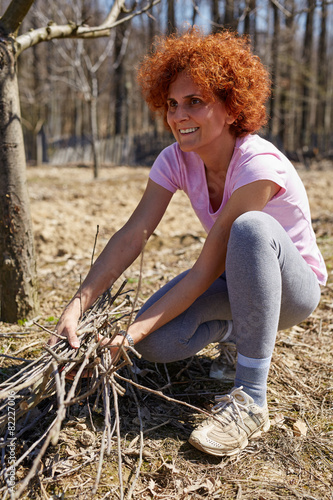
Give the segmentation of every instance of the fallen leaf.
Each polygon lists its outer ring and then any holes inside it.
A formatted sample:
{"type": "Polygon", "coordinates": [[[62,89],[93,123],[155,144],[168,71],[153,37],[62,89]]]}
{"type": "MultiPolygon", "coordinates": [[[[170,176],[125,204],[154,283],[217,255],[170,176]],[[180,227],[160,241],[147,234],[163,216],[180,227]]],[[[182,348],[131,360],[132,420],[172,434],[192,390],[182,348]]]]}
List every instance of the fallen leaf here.
{"type": "Polygon", "coordinates": [[[306,436],[307,432],[307,427],[305,422],[301,420],[297,420],[293,425],[293,430],[294,436],[300,437],[301,436],[306,436]]]}
{"type": "Polygon", "coordinates": [[[284,415],[281,413],[277,413],[271,420],[271,425],[273,426],[278,425],[276,426],[280,426],[284,423],[285,419],[284,415]]]}

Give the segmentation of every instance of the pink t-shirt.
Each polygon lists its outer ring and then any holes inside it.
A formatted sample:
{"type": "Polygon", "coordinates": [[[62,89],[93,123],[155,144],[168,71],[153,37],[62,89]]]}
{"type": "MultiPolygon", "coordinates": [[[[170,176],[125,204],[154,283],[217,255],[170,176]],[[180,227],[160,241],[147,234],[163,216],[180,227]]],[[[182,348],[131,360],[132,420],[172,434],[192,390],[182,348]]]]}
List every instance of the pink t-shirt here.
{"type": "MultiPolygon", "coordinates": [[[[320,284],[325,284],[327,279],[327,270],[322,256],[318,248],[311,222],[310,210],[307,195],[303,184],[291,162],[272,144],[257,135],[248,135],[242,138],[237,138],[233,155],[227,171],[222,204],[215,213],[211,206],[204,165],[200,157],[195,153],[186,153],[181,151],[179,144],[175,143],[163,150],[154,163],[150,172],[150,178],[155,182],[173,193],[178,189],[183,190],[188,196],[193,208],[204,228],[208,233],[234,191],[243,186],[258,180],[271,180],[281,187],[278,193],[268,202],[263,211],[276,219],[283,227],[303,257],[317,275],[320,284]]],[[[214,186],[210,186],[211,194],[214,186]]]]}

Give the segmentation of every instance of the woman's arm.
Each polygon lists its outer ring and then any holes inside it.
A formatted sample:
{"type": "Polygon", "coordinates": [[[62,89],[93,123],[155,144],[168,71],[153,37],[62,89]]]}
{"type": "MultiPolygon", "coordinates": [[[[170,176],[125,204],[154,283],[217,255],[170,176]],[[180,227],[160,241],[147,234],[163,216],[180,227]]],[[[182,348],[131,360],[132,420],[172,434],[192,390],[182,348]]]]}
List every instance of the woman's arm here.
{"type": "Polygon", "coordinates": [[[238,189],[233,193],[208,235],[198,259],[188,274],[165,295],[148,309],[130,326],[128,331],[136,343],[155,330],[170,321],[184,311],[224,272],[228,240],[232,224],[241,214],[250,211],[261,211],[272,197],[279,191],[280,187],[272,181],[259,180],[238,189]]]}
{"type": "MultiPolygon", "coordinates": [[[[138,256],[142,250],[145,238],[149,238],[161,219],[172,197],[172,193],[149,179],[143,196],[137,207],[126,224],[117,232],[113,235],[100,255],[95,262],[81,286],[65,309],[57,325],[57,333],[67,337],[71,347],[80,347],[76,332],[78,321],[82,313],[86,311],[103,292],[108,289],[138,256]]],[[[49,340],[49,345],[54,345],[58,339],[54,336],[49,340]]]]}

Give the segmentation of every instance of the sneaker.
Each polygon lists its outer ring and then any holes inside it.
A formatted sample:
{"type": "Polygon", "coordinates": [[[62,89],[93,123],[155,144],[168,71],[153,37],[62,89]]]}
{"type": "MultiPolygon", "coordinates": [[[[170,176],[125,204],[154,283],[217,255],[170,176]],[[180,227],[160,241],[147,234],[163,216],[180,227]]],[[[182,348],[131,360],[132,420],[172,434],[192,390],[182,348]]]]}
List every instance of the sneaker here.
{"type": "Polygon", "coordinates": [[[219,456],[230,456],[238,453],[247,446],[250,439],[254,439],[260,436],[262,431],[267,432],[270,427],[267,404],[262,408],[255,404],[252,398],[243,391],[241,387],[232,389],[230,394],[215,397],[218,403],[212,408],[212,416],[203,421],[198,428],[193,431],[189,439],[190,443],[199,450],[212,455],[219,456]]]}
{"type": "Polygon", "coordinates": [[[233,381],[235,378],[237,359],[237,351],[235,343],[231,342],[220,342],[219,347],[220,353],[217,359],[214,360],[211,366],[209,376],[211,378],[220,380],[224,379],[233,381]]]}

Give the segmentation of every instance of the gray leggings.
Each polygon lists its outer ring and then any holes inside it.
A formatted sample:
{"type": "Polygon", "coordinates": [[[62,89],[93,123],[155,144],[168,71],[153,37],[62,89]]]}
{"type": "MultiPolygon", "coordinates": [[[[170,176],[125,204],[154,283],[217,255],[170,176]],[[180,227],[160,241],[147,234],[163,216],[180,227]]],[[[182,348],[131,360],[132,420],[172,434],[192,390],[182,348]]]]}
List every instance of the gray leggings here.
{"type": "MultiPolygon", "coordinates": [[[[283,228],[274,218],[262,212],[247,212],[236,219],[232,227],[228,244],[225,273],[212,284],[190,307],[177,317],[151,334],[135,346],[146,360],[164,363],[175,361],[193,356],[208,344],[221,341],[226,333],[227,325],[226,320],[233,320],[232,338],[236,343],[238,353],[251,358],[268,358],[273,352],[277,330],[286,329],[303,321],[312,313],[317,306],[320,298],[320,287],[315,274],[302,257],[283,228]]],[[[138,316],[155,302],[185,276],[185,271],[156,292],[139,311],[138,316]]]]}

